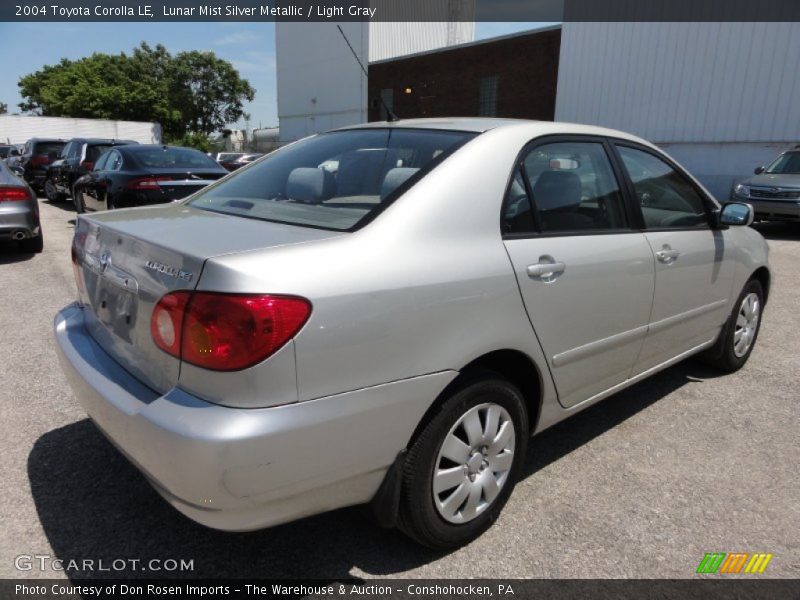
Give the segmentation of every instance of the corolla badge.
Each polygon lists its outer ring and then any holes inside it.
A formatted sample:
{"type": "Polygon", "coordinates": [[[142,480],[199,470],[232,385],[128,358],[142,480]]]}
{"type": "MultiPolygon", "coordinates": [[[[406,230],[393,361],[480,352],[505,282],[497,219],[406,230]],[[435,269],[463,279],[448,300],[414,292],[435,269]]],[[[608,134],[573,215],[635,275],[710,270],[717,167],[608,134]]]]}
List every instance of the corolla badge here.
{"type": "Polygon", "coordinates": [[[189,271],[175,268],[176,267],[152,260],[148,260],[145,264],[145,268],[179,279],[189,282],[193,277],[193,273],[189,271]]]}

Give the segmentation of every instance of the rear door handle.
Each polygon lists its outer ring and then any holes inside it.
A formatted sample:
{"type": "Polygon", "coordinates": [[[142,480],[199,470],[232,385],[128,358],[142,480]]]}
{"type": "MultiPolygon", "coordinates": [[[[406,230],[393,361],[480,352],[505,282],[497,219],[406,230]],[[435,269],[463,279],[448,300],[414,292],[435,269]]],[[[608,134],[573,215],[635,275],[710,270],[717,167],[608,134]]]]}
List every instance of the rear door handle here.
{"type": "Polygon", "coordinates": [[[656,257],[660,262],[668,264],[673,262],[680,256],[680,252],[678,250],[666,249],[664,250],[656,251],[656,257]]]}
{"type": "Polygon", "coordinates": [[[539,263],[527,266],[527,275],[532,278],[545,278],[564,272],[566,268],[565,262],[554,262],[552,263],[539,263]]]}

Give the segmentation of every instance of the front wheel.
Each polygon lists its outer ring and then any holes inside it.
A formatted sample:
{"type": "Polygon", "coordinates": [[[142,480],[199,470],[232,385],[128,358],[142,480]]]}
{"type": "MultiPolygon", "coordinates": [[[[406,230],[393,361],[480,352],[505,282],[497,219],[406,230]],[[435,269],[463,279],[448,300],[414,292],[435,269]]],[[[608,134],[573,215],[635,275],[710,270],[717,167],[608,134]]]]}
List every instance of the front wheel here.
{"type": "Polygon", "coordinates": [[[399,525],[404,532],[423,545],[439,549],[458,547],[478,537],[496,520],[514,487],[524,460],[529,433],[528,420],[523,396],[514,385],[497,375],[486,374],[479,378],[466,381],[454,389],[409,448],[404,468],[399,525]]]}
{"type": "Polygon", "coordinates": [[[741,368],[747,361],[755,345],[760,328],[764,304],[764,294],[762,286],[758,280],[752,279],[745,286],[735,304],[734,309],[725,325],[715,346],[701,356],[707,363],[725,372],[733,372],[741,368]]]}

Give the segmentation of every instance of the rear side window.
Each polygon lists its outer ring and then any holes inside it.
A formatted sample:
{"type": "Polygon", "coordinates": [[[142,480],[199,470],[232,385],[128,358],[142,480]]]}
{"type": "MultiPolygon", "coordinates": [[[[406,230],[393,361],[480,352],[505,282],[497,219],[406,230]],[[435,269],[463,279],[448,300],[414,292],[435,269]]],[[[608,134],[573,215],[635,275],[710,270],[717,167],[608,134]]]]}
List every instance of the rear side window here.
{"type": "Polygon", "coordinates": [[[99,171],[104,170],[108,159],[111,152],[104,152],[99,158],[96,162],[93,168],[94,171],[99,171]]]}
{"type": "Polygon", "coordinates": [[[132,152],[138,162],[148,168],[162,168],[167,169],[180,168],[214,168],[218,167],[217,163],[206,155],[198,151],[185,148],[175,148],[168,147],[164,148],[155,148],[139,150],[132,152]]]}
{"type": "Polygon", "coordinates": [[[111,145],[88,145],[86,149],[85,161],[92,163],[96,162],[98,158],[112,147],[111,145]]]}
{"type": "Polygon", "coordinates": [[[536,147],[525,155],[510,185],[504,209],[503,228],[505,233],[524,233],[534,231],[545,233],[561,233],[626,229],[628,225],[621,191],[603,144],[599,142],[571,142],[567,141],[544,144],[536,147]]]}
{"type": "Polygon", "coordinates": [[[104,165],[104,169],[110,171],[114,171],[122,169],[123,160],[121,155],[117,150],[113,150],[108,153],[108,156],[104,165]]]}
{"type": "Polygon", "coordinates": [[[382,206],[391,201],[395,192],[407,183],[411,184],[440,160],[473,137],[475,133],[432,130],[396,129],[380,129],[376,128],[331,132],[303,140],[276,152],[219,184],[199,193],[190,203],[197,208],[285,223],[345,231],[357,227],[382,206]]]}
{"type": "Polygon", "coordinates": [[[665,161],[648,152],[625,146],[618,146],[619,153],[631,180],[647,229],[708,227],[708,220],[704,201],[693,185],[665,161]]]}
{"type": "Polygon", "coordinates": [[[44,154],[48,155],[52,153],[59,155],[65,144],[64,142],[36,142],[34,150],[34,154],[44,154]]]}

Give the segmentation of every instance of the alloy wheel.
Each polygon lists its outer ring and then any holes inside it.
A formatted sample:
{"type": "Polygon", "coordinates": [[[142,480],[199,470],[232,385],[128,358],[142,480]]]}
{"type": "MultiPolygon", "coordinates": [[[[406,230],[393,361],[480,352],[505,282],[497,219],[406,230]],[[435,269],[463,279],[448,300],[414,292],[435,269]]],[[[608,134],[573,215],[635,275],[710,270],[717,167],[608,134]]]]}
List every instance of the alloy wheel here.
{"type": "Polygon", "coordinates": [[[749,293],[743,299],[738,312],[733,336],[734,354],[740,358],[746,354],[750,348],[757,332],[760,316],[760,309],[761,309],[759,296],[755,293],[749,293]]]}

